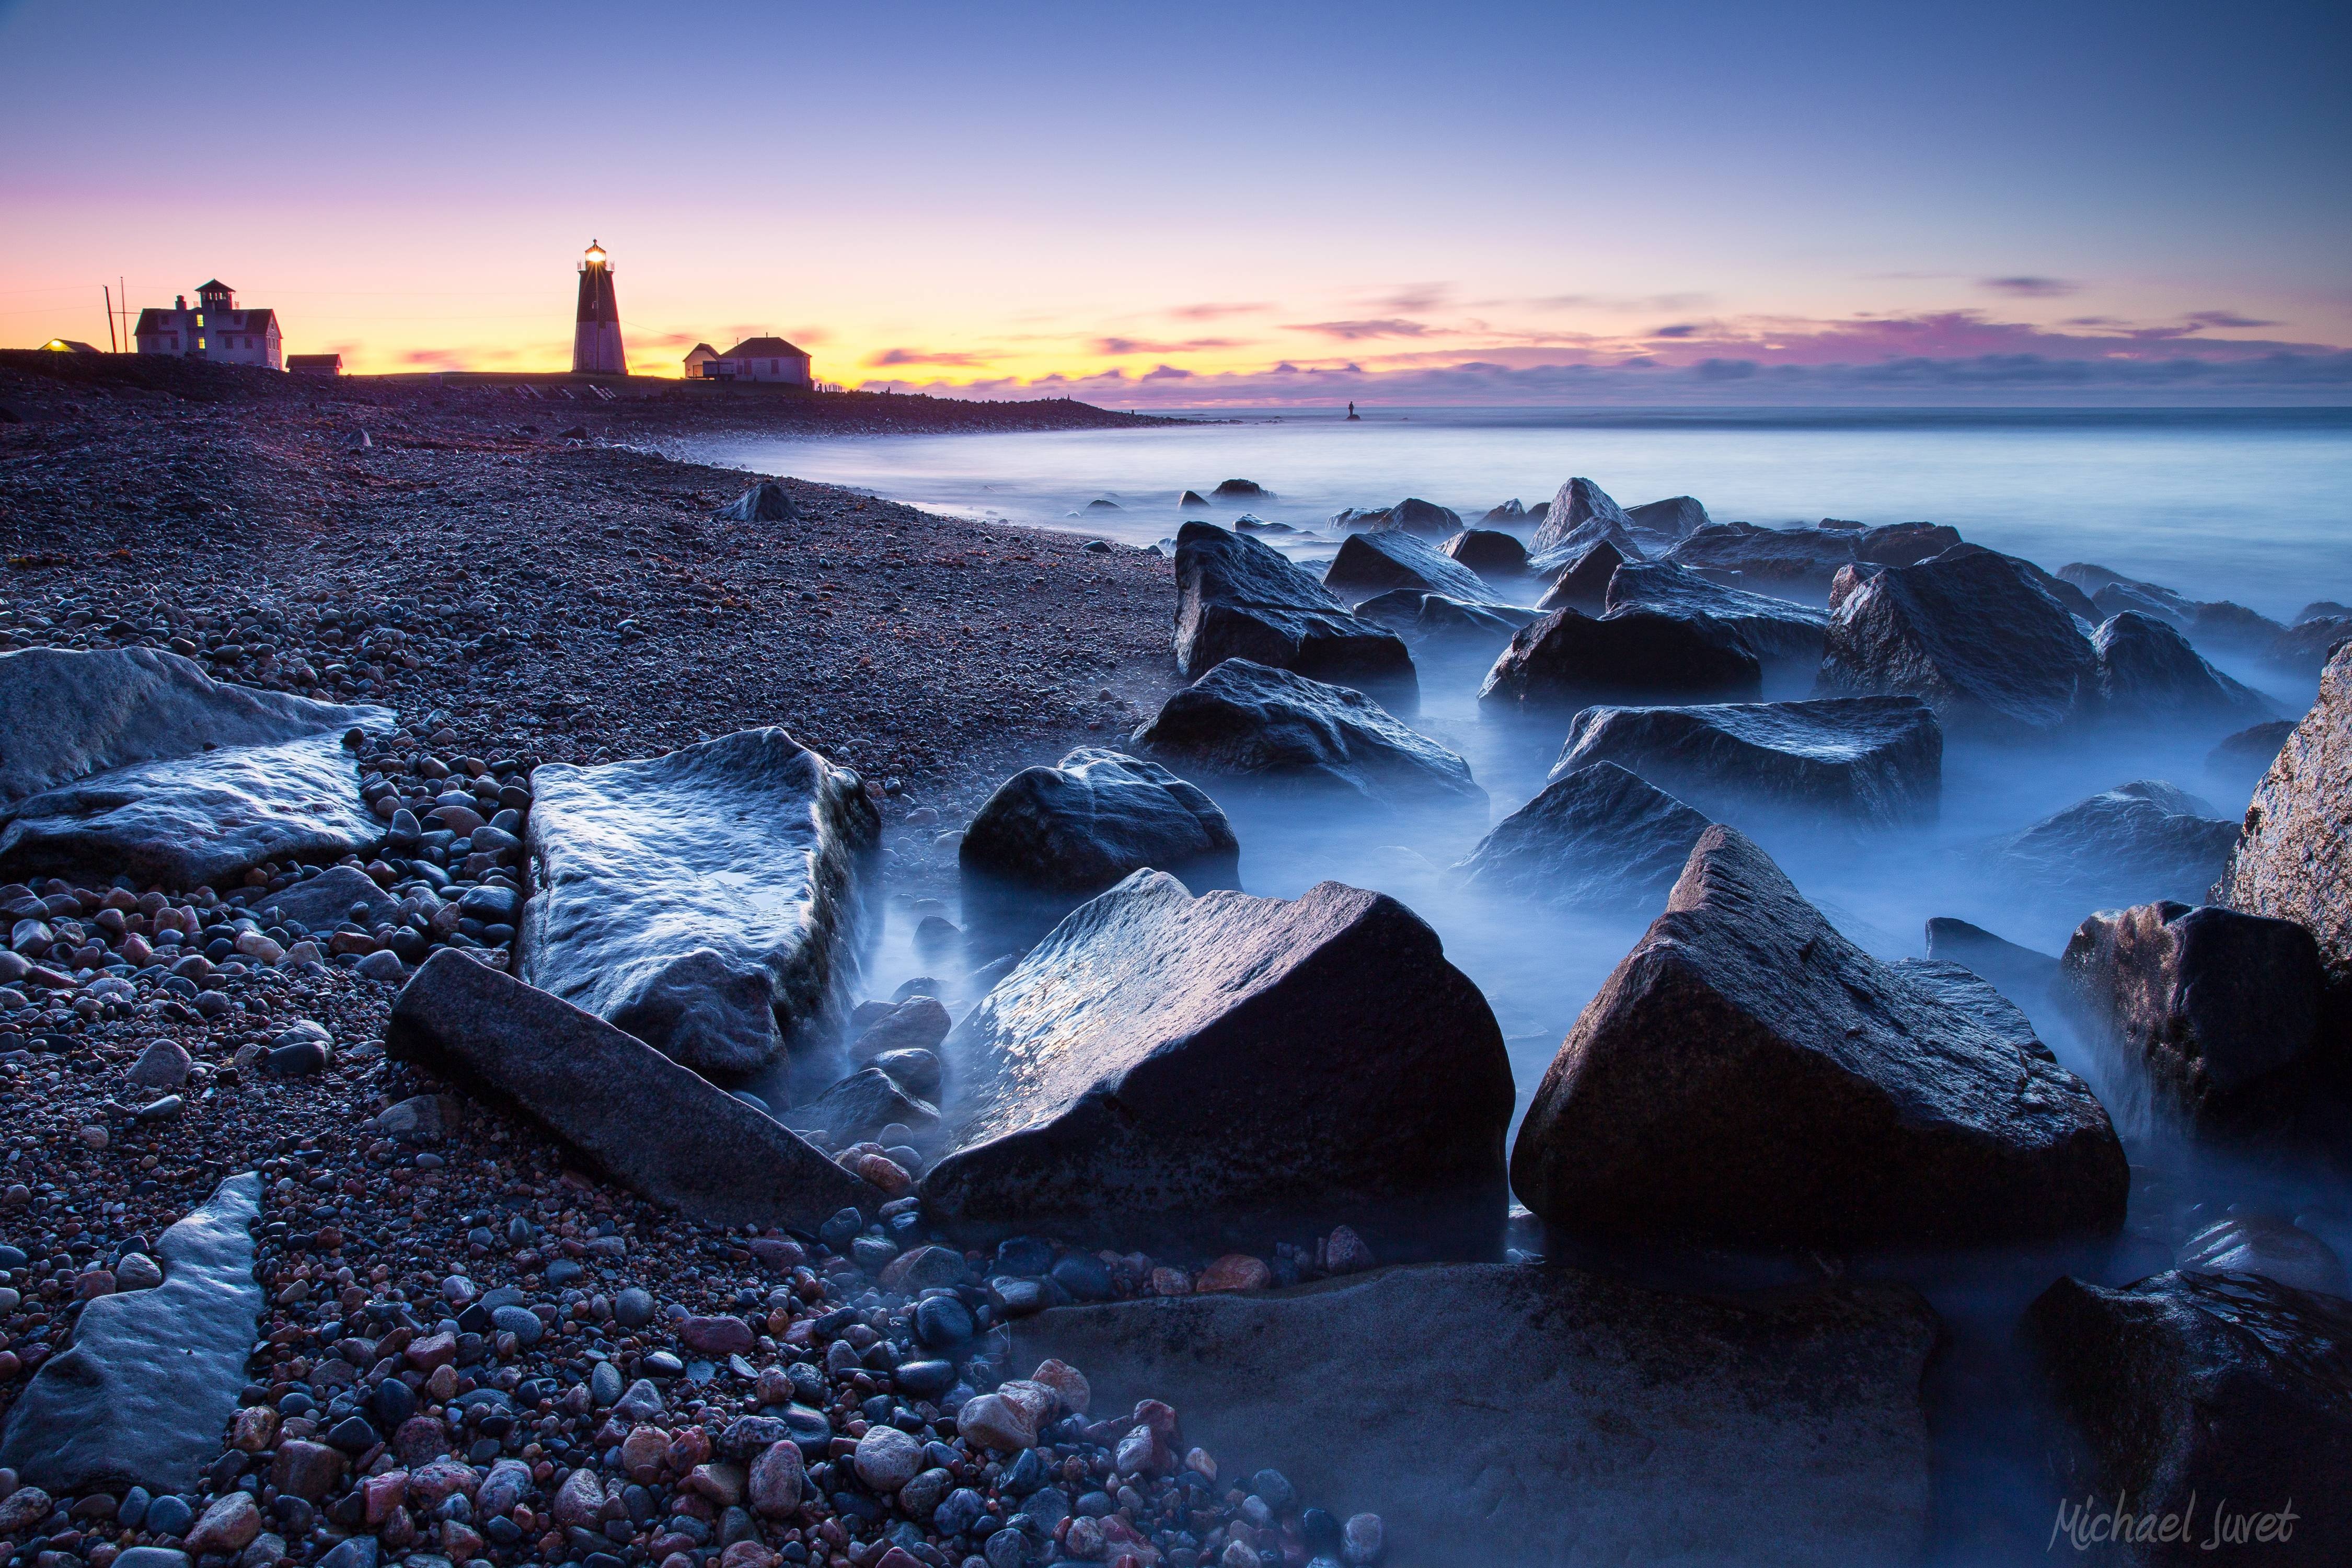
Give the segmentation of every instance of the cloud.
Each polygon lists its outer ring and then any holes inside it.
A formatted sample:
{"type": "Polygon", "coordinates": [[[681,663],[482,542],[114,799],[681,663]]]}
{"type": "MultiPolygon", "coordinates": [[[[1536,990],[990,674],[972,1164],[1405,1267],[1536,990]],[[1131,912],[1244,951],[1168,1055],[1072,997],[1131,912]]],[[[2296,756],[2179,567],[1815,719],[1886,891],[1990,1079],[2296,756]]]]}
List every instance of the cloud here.
{"type": "Polygon", "coordinates": [[[1423,323],[1399,318],[1385,319],[1337,321],[1313,323],[1286,323],[1286,330],[1307,332],[1346,341],[1395,337],[1422,337],[1433,330],[1423,323]]]}
{"type": "Polygon", "coordinates": [[[1139,379],[1145,383],[1172,380],[1195,379],[1196,373],[1162,363],[1139,379]]]}
{"type": "Polygon", "coordinates": [[[1701,330],[1698,325],[1692,323],[1680,323],[1660,327],[1653,330],[1647,336],[1656,339],[1685,339],[1694,336],[1701,330]]]}
{"type": "Polygon", "coordinates": [[[931,351],[893,347],[871,357],[866,362],[869,366],[879,367],[915,364],[935,365],[960,368],[975,368],[990,363],[989,356],[961,352],[931,351]]]}
{"type": "Polygon", "coordinates": [[[1160,354],[1233,349],[1246,346],[1246,341],[1219,338],[1204,338],[1171,342],[1112,336],[1094,340],[1095,351],[1105,355],[1160,354]]]}
{"type": "Polygon", "coordinates": [[[2225,329],[2252,329],[2278,325],[2276,321],[2249,318],[2233,311],[2223,310],[2213,310],[2190,313],[2186,320],[2200,326],[2225,329]]]}
{"type": "Polygon", "coordinates": [[[1173,317],[1189,320],[1213,320],[1234,315],[1266,312],[1276,308],[1270,303],[1259,302],[1234,303],[1205,302],[1170,308],[1165,313],[1173,317]]]}
{"type": "Polygon", "coordinates": [[[2045,298],[2063,296],[2079,291],[2081,285],[2071,280],[2031,275],[2009,276],[1979,279],[1980,288],[2019,298],[2045,298]]]}
{"type": "Polygon", "coordinates": [[[454,351],[436,349],[405,351],[400,357],[400,363],[412,366],[434,370],[454,371],[467,369],[467,361],[454,351]]]}
{"type": "Polygon", "coordinates": [[[1392,294],[1370,301],[1382,309],[1407,313],[1422,313],[1439,308],[1452,295],[1454,285],[1443,281],[1405,285],[1392,294]]]}

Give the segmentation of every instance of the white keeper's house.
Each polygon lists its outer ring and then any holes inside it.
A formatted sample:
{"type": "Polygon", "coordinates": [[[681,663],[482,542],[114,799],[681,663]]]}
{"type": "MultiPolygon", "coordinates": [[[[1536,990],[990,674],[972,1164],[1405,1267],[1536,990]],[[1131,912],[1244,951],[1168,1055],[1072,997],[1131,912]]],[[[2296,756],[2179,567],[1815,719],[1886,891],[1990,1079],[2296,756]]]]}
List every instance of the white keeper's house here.
{"type": "Polygon", "coordinates": [[[772,336],[757,336],[742,341],[721,355],[706,343],[698,343],[684,358],[684,374],[689,379],[769,382],[807,387],[814,386],[810,356],[785,340],[772,336]]]}
{"type": "Polygon", "coordinates": [[[163,354],[284,370],[282,335],[273,310],[238,308],[233,289],[215,279],[197,287],[197,305],[191,310],[184,296],[176,298],[173,309],[143,308],[132,332],[139,354],[163,354]]]}

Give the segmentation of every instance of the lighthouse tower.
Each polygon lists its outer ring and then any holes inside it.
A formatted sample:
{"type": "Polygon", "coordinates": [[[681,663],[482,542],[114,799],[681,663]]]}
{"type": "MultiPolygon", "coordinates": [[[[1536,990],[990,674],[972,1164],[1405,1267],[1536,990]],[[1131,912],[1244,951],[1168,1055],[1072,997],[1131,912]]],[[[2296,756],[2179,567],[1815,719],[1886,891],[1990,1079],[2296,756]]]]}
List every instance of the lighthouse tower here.
{"type": "Polygon", "coordinates": [[[578,268],[580,279],[572,372],[576,374],[626,374],[626,368],[612,271],[605,251],[593,239],[578,268]]]}

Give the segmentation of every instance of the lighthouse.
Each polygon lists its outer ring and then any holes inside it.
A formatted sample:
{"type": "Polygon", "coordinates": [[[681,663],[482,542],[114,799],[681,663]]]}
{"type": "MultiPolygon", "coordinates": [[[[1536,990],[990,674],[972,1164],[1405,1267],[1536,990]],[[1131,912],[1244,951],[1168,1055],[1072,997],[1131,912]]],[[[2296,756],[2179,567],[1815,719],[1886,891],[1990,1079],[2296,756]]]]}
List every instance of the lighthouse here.
{"type": "Polygon", "coordinates": [[[579,290],[572,372],[576,374],[626,374],[626,368],[612,271],[605,251],[593,239],[579,268],[579,290]]]}

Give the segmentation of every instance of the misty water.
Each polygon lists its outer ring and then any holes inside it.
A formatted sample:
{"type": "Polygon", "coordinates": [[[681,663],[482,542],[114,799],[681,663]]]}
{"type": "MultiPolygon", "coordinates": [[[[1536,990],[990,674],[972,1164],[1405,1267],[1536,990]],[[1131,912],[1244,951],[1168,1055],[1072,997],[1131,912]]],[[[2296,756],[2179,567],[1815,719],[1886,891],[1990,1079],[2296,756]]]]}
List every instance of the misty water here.
{"type": "MultiPolygon", "coordinates": [[[[2352,599],[2352,420],[2341,415],[1479,416],[1425,413],[1346,424],[1322,416],[1141,431],[823,440],[696,449],[703,459],[856,487],[932,509],[1149,544],[1172,535],[1184,515],[1232,524],[1240,506],[1180,515],[1177,494],[1245,477],[1275,492],[1246,510],[1305,531],[1271,540],[1310,564],[1337,549],[1328,514],[1419,495],[1476,518],[1514,495],[1538,510],[1570,475],[1590,476],[1626,505],[1687,492],[1720,521],[1952,523],[1969,540],[2056,568],[2079,560],[2288,620],[2309,600],[2352,599]]],[[[2041,1552],[2059,1492],[2044,1464],[2033,1384],[2011,1338],[2023,1307],[2062,1272],[2120,1284],[2170,1267],[2179,1243],[2236,1207],[2295,1222],[2352,1258],[2352,1179],[2312,1154],[2231,1152],[2194,1142],[2148,1100],[2142,1073],[2079,1033],[2041,996],[2018,995],[2045,1042],[2099,1094],[2125,1140],[2135,1172],[2129,1220],[2116,1238],[2076,1245],[1844,1260],[1825,1267],[1912,1281],[1942,1314],[1949,1339],[1931,1369],[1939,1562],[2004,1562],[2041,1552]]],[[[1202,779],[1234,820],[1246,891],[1287,898],[1327,878],[1390,893],[1427,919],[1494,1008],[1508,1044],[1521,1111],[1577,1015],[1664,901],[1569,910],[1464,889],[1449,873],[1490,826],[1537,794],[1560,751],[1570,715],[1534,723],[1481,715],[1475,692],[1500,643],[1464,648],[1416,645],[1421,704],[1402,719],[1465,757],[1490,797],[1487,809],[1401,813],[1288,797],[1202,779]]],[[[2052,954],[2093,906],[2081,896],[2008,880],[1990,869],[1980,847],[2102,790],[2142,778],[2173,782],[2232,820],[2244,810],[2253,780],[2207,770],[2221,727],[2105,735],[2021,750],[1947,737],[1940,816],[1931,826],[1867,834],[1723,814],[1753,835],[1846,936],[1884,960],[1924,956],[1926,920],[1954,915],[2052,954]]],[[[1818,1277],[1818,1261],[1677,1255],[1587,1259],[1669,1283],[1721,1287],[1818,1277]]],[[[888,909],[866,980],[875,995],[919,973],[948,980],[990,955],[917,950],[904,900],[888,909]]],[[[2298,718],[2315,683],[2207,647],[2208,658],[2298,718]]],[[[2120,886],[2098,901],[2111,906],[2194,891],[2120,886]]],[[[1807,679],[1780,676],[1767,699],[1805,696],[1807,679]]]]}

